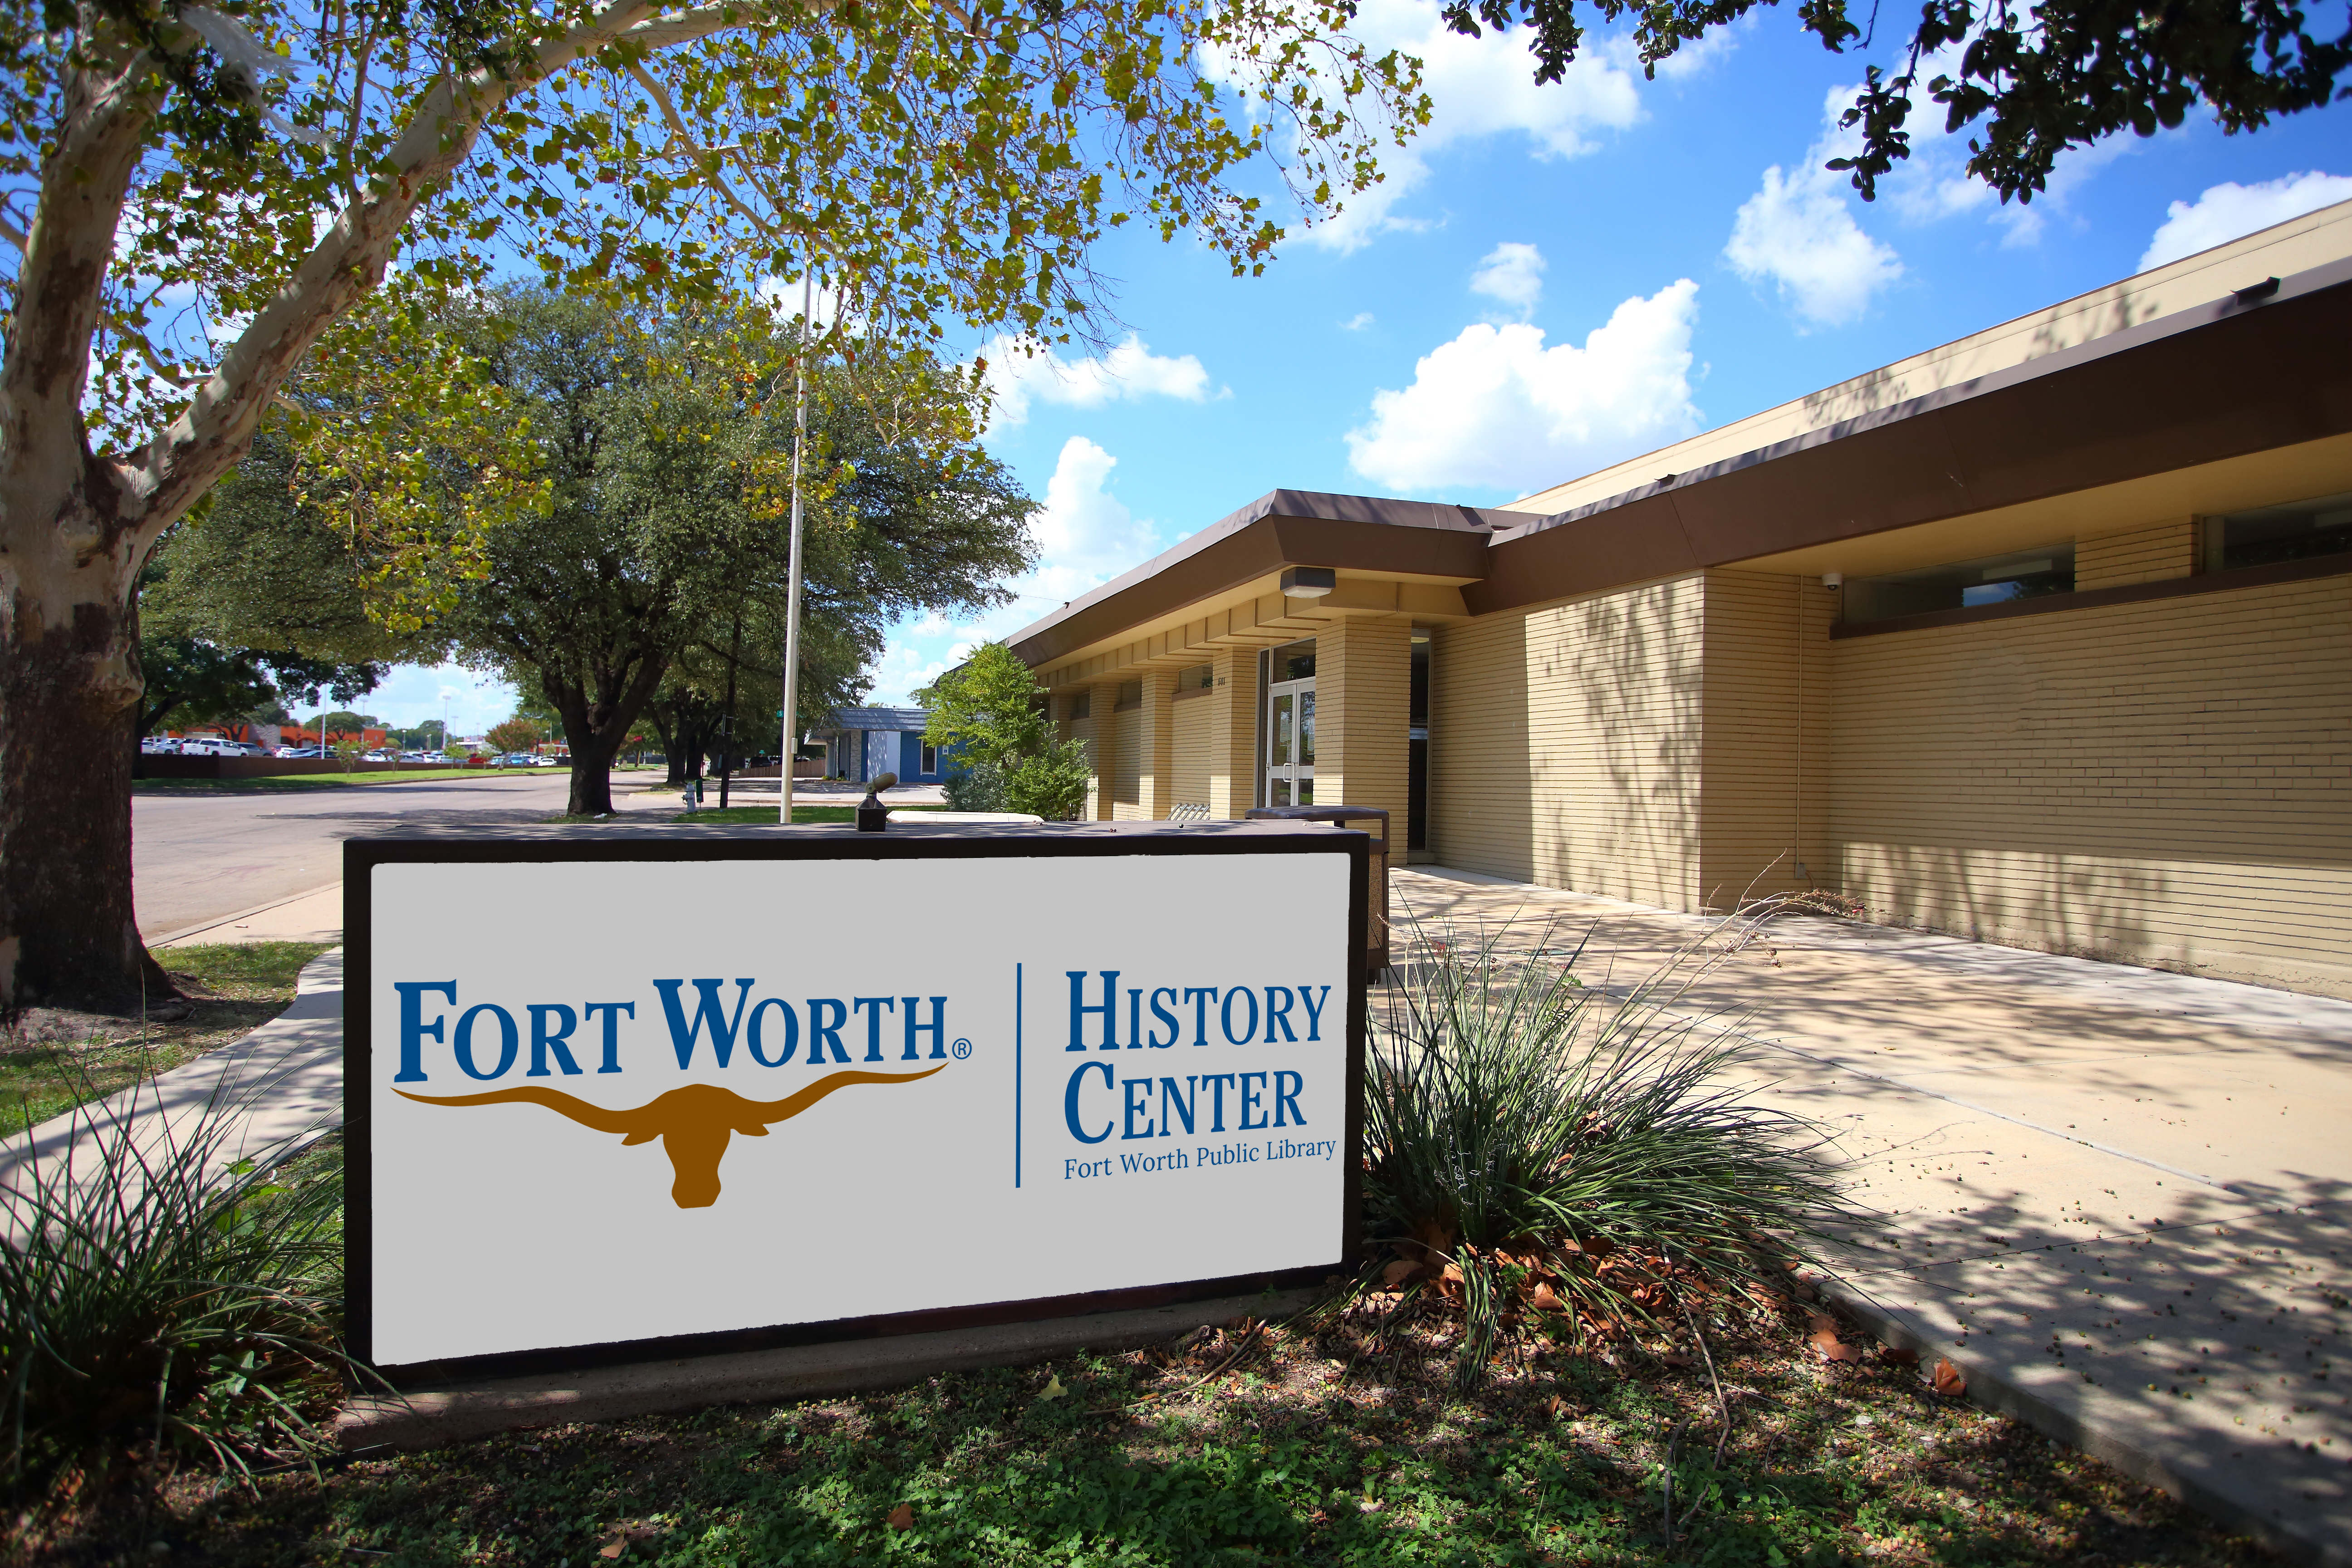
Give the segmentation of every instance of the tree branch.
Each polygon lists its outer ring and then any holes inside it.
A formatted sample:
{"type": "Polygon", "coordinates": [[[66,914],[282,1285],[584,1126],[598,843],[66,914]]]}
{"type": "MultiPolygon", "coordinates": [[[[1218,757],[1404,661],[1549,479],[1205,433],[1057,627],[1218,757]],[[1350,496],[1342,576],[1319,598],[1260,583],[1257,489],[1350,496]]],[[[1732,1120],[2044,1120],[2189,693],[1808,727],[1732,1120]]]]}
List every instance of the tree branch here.
{"type": "MultiPolygon", "coordinates": [[[[236,462],[249,443],[260,415],[311,342],[379,281],[409,217],[422,199],[469,156],[487,117],[516,93],[618,42],[655,50],[684,44],[749,21],[741,3],[649,16],[650,0],[614,0],[589,21],[539,46],[529,67],[506,79],[482,68],[459,78],[444,77],[426,90],[384,162],[396,173],[377,176],[341,213],[278,293],[259,310],[182,416],[151,442],[140,461],[123,466],[122,478],[136,499],[142,551],[236,462]]],[[[809,0],[811,10],[830,11],[838,0],[809,0]]]]}

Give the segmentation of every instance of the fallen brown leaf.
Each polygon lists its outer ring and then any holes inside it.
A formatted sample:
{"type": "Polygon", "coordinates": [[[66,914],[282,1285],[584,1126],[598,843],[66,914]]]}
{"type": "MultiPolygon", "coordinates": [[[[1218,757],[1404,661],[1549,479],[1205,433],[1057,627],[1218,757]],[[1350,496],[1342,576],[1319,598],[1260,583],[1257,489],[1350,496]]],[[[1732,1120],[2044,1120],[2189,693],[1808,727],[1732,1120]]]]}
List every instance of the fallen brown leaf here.
{"type": "Polygon", "coordinates": [[[1391,1262],[1382,1269],[1381,1279],[1384,1287],[1393,1289],[1409,1281],[1421,1272],[1421,1264],[1401,1258],[1391,1262]]]}
{"type": "Polygon", "coordinates": [[[914,1512],[911,1504],[902,1502],[887,1515],[887,1524],[890,1529],[902,1531],[910,1529],[914,1521],[914,1512]]]}
{"type": "Polygon", "coordinates": [[[1865,1354],[1860,1348],[1844,1343],[1832,1330],[1820,1330],[1811,1334],[1809,1343],[1824,1360],[1833,1363],[1850,1363],[1861,1361],[1865,1354]]]}
{"type": "Polygon", "coordinates": [[[1937,1394],[1948,1397],[1958,1397],[1965,1394],[1967,1387],[1966,1376],[1948,1359],[1938,1358],[1932,1377],[1932,1387],[1937,1394]]]}
{"type": "Polygon", "coordinates": [[[1686,1368],[1693,1364],[1693,1359],[1689,1354],[1677,1351],[1671,1351],[1663,1354],[1660,1359],[1664,1365],[1679,1368],[1686,1368]]]}
{"type": "Polygon", "coordinates": [[[1889,1364],[1904,1367],[1916,1366],[1920,1359],[1917,1352],[1909,1348],[1892,1346],[1882,1346],[1877,1352],[1881,1360],[1889,1364]]]}
{"type": "Polygon", "coordinates": [[[1561,1300],[1548,1282],[1538,1281],[1528,1294],[1529,1303],[1536,1308],[1546,1310],[1559,1310],[1563,1305],[1561,1300]]]}

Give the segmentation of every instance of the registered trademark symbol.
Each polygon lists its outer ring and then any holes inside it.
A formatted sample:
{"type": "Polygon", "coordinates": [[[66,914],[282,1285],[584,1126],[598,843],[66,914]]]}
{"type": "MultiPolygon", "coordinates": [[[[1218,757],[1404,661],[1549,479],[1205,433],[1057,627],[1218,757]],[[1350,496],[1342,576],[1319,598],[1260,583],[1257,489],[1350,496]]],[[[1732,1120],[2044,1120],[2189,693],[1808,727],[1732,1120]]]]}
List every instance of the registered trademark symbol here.
{"type": "Polygon", "coordinates": [[[971,1054],[972,1043],[969,1038],[961,1037],[954,1041],[951,1048],[953,1056],[959,1059],[966,1058],[971,1054]]]}

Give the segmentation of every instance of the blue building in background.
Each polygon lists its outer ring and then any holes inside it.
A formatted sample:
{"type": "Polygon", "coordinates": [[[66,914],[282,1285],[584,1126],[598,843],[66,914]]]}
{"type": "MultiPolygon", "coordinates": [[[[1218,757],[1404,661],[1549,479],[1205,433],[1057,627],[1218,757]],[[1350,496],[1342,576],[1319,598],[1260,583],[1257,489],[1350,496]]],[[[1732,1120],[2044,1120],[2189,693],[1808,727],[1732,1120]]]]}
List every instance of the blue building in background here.
{"type": "Polygon", "coordinates": [[[865,782],[888,771],[904,783],[936,784],[943,781],[945,771],[953,765],[954,748],[934,748],[922,740],[929,715],[920,708],[850,707],[835,710],[831,728],[814,731],[813,738],[825,743],[827,776],[865,782]]]}

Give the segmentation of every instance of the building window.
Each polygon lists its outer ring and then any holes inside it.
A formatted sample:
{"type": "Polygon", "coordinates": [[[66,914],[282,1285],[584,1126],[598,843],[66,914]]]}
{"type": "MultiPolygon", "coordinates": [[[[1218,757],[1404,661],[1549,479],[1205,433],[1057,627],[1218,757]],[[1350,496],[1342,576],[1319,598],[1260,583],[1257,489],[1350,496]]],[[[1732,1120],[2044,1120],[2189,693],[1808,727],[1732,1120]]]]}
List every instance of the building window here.
{"type": "Polygon", "coordinates": [[[1848,625],[1888,620],[1910,616],[1988,605],[2074,591],[2075,547],[2069,542],[1874,576],[1846,580],[1840,618],[1848,625]]]}
{"type": "Polygon", "coordinates": [[[1312,678],[1316,672],[1316,643],[1310,638],[1276,647],[1272,650],[1272,680],[1277,682],[1312,678]]]}
{"type": "Polygon", "coordinates": [[[1089,718],[1091,714],[1091,690],[1076,693],[1070,700],[1068,718],[1073,721],[1089,718]]]}
{"type": "Polygon", "coordinates": [[[919,772],[925,775],[935,775],[938,772],[938,748],[933,744],[925,742],[920,748],[920,762],[919,772]]]}
{"type": "Polygon", "coordinates": [[[2206,518],[2203,525],[2205,570],[2210,572],[2352,552],[2352,491],[2293,503],[2206,518]]]}
{"type": "Polygon", "coordinates": [[[1204,663],[1184,668],[1179,672],[1175,685],[1178,692],[1211,689],[1213,685],[1213,665],[1204,663]]]}

